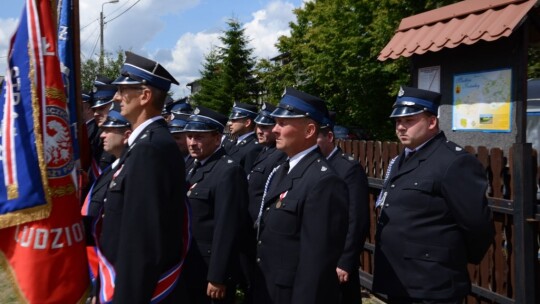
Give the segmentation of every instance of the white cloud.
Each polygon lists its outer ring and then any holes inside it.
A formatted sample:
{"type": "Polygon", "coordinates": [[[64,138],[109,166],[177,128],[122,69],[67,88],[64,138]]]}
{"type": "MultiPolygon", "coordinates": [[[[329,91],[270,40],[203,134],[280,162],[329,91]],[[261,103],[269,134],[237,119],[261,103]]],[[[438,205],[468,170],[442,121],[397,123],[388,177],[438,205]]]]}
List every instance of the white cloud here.
{"type": "Polygon", "coordinates": [[[7,58],[10,41],[18,23],[17,19],[13,18],[6,19],[0,19],[0,75],[4,75],[7,67],[7,58]]]}
{"type": "MultiPolygon", "coordinates": [[[[252,19],[244,24],[245,34],[250,40],[249,46],[254,49],[253,55],[259,58],[269,58],[277,55],[278,51],[275,47],[278,37],[290,34],[289,22],[295,20],[295,16],[293,12],[294,6],[288,2],[278,1],[272,1],[265,8],[252,14],[252,19]]],[[[201,32],[197,33],[186,33],[180,37],[172,51],[172,62],[165,63],[166,68],[181,82],[180,88],[177,89],[176,94],[182,96],[190,94],[185,88],[186,84],[200,77],[200,71],[204,62],[204,56],[209,53],[212,46],[221,46],[221,42],[218,37],[223,33],[219,32],[212,33],[206,32],[201,32]]],[[[226,26],[224,21],[223,25],[226,26]]]]}
{"type": "Polygon", "coordinates": [[[295,16],[293,12],[294,7],[291,3],[280,1],[275,1],[270,3],[267,7],[252,14],[253,20],[245,24],[245,33],[251,40],[250,45],[254,50],[254,55],[260,58],[269,58],[278,55],[278,52],[275,46],[280,36],[287,35],[290,33],[289,22],[295,20],[295,16]]]}
{"type": "Polygon", "coordinates": [[[100,47],[99,43],[100,31],[100,13],[103,7],[105,27],[104,28],[104,40],[105,50],[110,53],[114,53],[120,47],[124,50],[132,50],[135,52],[141,53],[147,43],[152,40],[159,31],[163,29],[166,25],[160,18],[167,15],[178,15],[184,11],[198,4],[201,0],[185,0],[181,1],[173,0],[122,0],[118,3],[108,3],[104,5],[96,5],[95,0],[80,0],[81,50],[84,58],[99,54],[100,47]]]}
{"type": "Polygon", "coordinates": [[[161,61],[164,65],[176,78],[180,83],[180,87],[176,89],[180,96],[188,95],[189,93],[186,88],[186,84],[200,77],[199,71],[202,69],[202,65],[204,61],[204,56],[209,53],[212,47],[221,45],[219,38],[220,33],[214,33],[200,32],[198,33],[187,33],[181,36],[174,47],[170,52],[170,61],[161,61]]]}
{"type": "MultiPolygon", "coordinates": [[[[104,31],[104,44],[107,52],[115,54],[118,49],[131,50],[141,55],[150,57],[162,63],[181,83],[180,87],[176,87],[176,97],[184,96],[189,94],[186,84],[200,77],[200,72],[205,54],[209,53],[211,47],[221,45],[219,38],[226,26],[227,17],[223,17],[221,29],[207,29],[203,31],[184,33],[179,29],[177,37],[169,35],[167,45],[175,45],[171,48],[163,47],[157,49],[149,47],[156,44],[157,34],[166,27],[176,26],[164,22],[172,17],[179,16],[200,3],[202,0],[120,0],[120,3],[112,3],[103,5],[106,24],[104,31]],[[119,18],[111,20],[135,3],[137,3],[119,18]]],[[[250,20],[240,20],[244,25],[245,33],[250,40],[250,45],[254,50],[254,55],[258,58],[269,58],[277,55],[278,51],[274,46],[279,36],[289,34],[289,22],[295,19],[293,12],[294,5],[284,0],[271,1],[262,9],[252,14],[250,20]]],[[[99,55],[100,50],[99,39],[99,18],[103,2],[97,2],[93,0],[80,0],[81,49],[82,60],[99,55]]],[[[0,56],[5,56],[10,37],[16,26],[16,19],[0,19],[0,56]]],[[[0,58],[0,76],[5,68],[4,59],[0,58]]]]}

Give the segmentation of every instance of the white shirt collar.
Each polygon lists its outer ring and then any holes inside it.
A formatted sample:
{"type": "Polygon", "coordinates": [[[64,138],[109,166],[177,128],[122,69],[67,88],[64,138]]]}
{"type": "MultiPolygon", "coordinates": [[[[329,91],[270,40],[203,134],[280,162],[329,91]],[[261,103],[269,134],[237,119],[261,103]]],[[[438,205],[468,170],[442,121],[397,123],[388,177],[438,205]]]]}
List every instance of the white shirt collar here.
{"type": "Polygon", "coordinates": [[[156,116],[147,120],[140,125],[134,130],[132,132],[128,139],[128,145],[131,146],[132,146],[135,140],[146,127],[157,120],[164,119],[162,116],[156,116]]]}
{"type": "Polygon", "coordinates": [[[337,145],[328,156],[329,157],[326,157],[327,160],[331,158],[339,151],[337,145]]]}
{"type": "Polygon", "coordinates": [[[311,147],[295,155],[289,159],[289,169],[288,173],[292,172],[291,171],[301,160],[303,158],[309,153],[317,148],[318,147],[316,144],[311,147]]]}
{"type": "Polygon", "coordinates": [[[120,158],[117,158],[111,165],[111,169],[115,169],[120,161],[120,158]]]}
{"type": "Polygon", "coordinates": [[[237,141],[237,145],[239,143],[246,138],[252,134],[256,133],[253,131],[242,135],[238,137],[237,141]]]}

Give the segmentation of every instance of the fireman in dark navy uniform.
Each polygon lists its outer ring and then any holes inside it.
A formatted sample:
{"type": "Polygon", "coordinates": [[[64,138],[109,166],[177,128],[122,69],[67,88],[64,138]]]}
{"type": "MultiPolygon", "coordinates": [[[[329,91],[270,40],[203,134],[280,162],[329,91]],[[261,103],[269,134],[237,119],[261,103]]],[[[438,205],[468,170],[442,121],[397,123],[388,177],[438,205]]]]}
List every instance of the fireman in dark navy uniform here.
{"type": "MultiPolygon", "coordinates": [[[[103,205],[106,195],[108,187],[112,177],[112,173],[119,161],[120,156],[124,150],[128,138],[131,133],[131,124],[118,112],[111,109],[101,127],[101,137],[103,144],[103,150],[108,153],[116,157],[116,161],[111,164],[111,166],[105,168],[92,187],[92,191],[90,195],[86,212],[88,215],[93,217],[98,215],[103,205]]],[[[87,231],[91,230],[89,226],[87,231]]]]}
{"type": "Polygon", "coordinates": [[[250,172],[254,162],[263,147],[258,144],[257,137],[255,133],[255,124],[254,120],[258,115],[257,107],[254,105],[242,103],[234,103],[231,113],[229,116],[229,132],[232,137],[236,138],[236,142],[234,146],[229,147],[227,154],[237,161],[244,169],[247,175],[250,172]]]}
{"type": "Polygon", "coordinates": [[[266,182],[271,171],[285,160],[287,156],[283,151],[276,149],[276,142],[275,135],[272,131],[275,121],[271,114],[275,109],[275,106],[265,102],[261,110],[255,119],[257,140],[263,148],[257,157],[248,176],[249,194],[250,199],[249,204],[249,211],[252,221],[255,222],[258,216],[260,206],[266,182]]]}
{"type": "MultiPolygon", "coordinates": [[[[111,164],[111,166],[104,168],[101,174],[93,184],[84,202],[81,212],[85,226],[85,230],[87,243],[87,255],[89,264],[90,276],[94,288],[97,288],[96,281],[98,276],[98,259],[95,247],[96,243],[94,237],[95,232],[93,224],[98,216],[101,216],[103,206],[106,196],[109,184],[112,178],[113,170],[115,169],[120,157],[124,150],[128,138],[131,133],[130,123],[117,111],[111,110],[101,127],[101,136],[104,151],[116,157],[116,161],[111,164]]],[[[91,296],[97,293],[97,289],[92,292],[91,296]]]]}
{"type": "Polygon", "coordinates": [[[283,162],[288,157],[285,153],[275,148],[275,135],[272,131],[275,121],[271,114],[275,110],[275,106],[265,102],[262,106],[258,116],[255,118],[257,139],[259,143],[263,148],[257,157],[248,176],[248,182],[249,204],[248,208],[250,217],[249,221],[251,229],[246,230],[245,252],[247,257],[244,266],[249,282],[249,289],[246,293],[249,303],[258,303],[262,304],[267,303],[268,299],[264,278],[256,262],[256,231],[253,227],[258,215],[266,182],[272,170],[283,162]]]}
{"type": "Polygon", "coordinates": [[[336,270],[340,283],[341,297],[340,303],[346,304],[361,303],[361,297],[359,275],[359,267],[360,257],[364,244],[366,238],[369,232],[369,210],[368,181],[364,168],[351,156],[343,152],[339,147],[335,145],[334,138],[333,128],[335,121],[335,112],[330,112],[329,120],[326,127],[321,128],[317,142],[321,151],[338,176],[340,176],[347,184],[349,192],[349,222],[345,246],[338,263],[336,270]]]}
{"type": "Polygon", "coordinates": [[[184,127],[189,151],[194,160],[186,175],[189,187],[188,196],[193,214],[192,229],[193,240],[185,266],[185,276],[189,298],[188,303],[234,303],[236,280],[239,268],[238,264],[240,233],[246,223],[244,213],[247,209],[247,182],[245,172],[239,164],[226,154],[221,145],[221,137],[228,117],[203,107],[197,107],[184,127]]]}
{"type": "Polygon", "coordinates": [[[187,250],[188,241],[187,212],[185,201],[186,188],[184,176],[185,172],[184,161],[161,113],[166,96],[172,83],[179,84],[159,63],[127,51],[126,60],[122,68],[121,76],[114,81],[118,89],[114,100],[120,104],[121,113],[132,125],[132,133],[128,140],[128,145],[113,173],[104,205],[102,230],[98,246],[103,254],[103,266],[100,270],[100,301],[111,300],[115,303],[148,303],[152,301],[161,301],[161,303],[181,303],[184,298],[182,286],[178,279],[187,250]],[[170,280],[161,280],[170,274],[170,280]]]}
{"type": "Polygon", "coordinates": [[[487,182],[484,169],[477,159],[455,143],[448,141],[439,127],[437,115],[441,95],[434,92],[408,87],[401,87],[390,117],[395,120],[396,135],[405,147],[404,151],[393,161],[377,203],[380,213],[377,225],[373,291],[389,295],[389,303],[461,303],[471,288],[467,267],[468,263],[478,264],[493,241],[494,231],[486,196],[487,182]]]}
{"type": "Polygon", "coordinates": [[[93,158],[101,170],[110,166],[115,159],[115,157],[109,153],[103,151],[103,145],[101,137],[102,132],[100,128],[105,121],[112,106],[114,96],[116,92],[116,86],[111,85],[112,80],[98,74],[94,83],[94,90],[92,94],[92,102],[91,109],[93,113],[94,123],[91,131],[89,128],[89,138],[92,149],[93,158]]]}
{"type": "Polygon", "coordinates": [[[325,121],[327,110],[324,100],[288,87],[278,106],[272,113],[276,123],[272,131],[276,134],[276,146],[290,158],[269,175],[270,183],[263,200],[257,222],[259,231],[258,240],[257,261],[264,276],[271,303],[320,304],[338,303],[339,291],[339,283],[336,271],[338,260],[344,247],[348,224],[348,192],[346,183],[334,173],[317,146],[317,139],[319,128],[325,121]]]}

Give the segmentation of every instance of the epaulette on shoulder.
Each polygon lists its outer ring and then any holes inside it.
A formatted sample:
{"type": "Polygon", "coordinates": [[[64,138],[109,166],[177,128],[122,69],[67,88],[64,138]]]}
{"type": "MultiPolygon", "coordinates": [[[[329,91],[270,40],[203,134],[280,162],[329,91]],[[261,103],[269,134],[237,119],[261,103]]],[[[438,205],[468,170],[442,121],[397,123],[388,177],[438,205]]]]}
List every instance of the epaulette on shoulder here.
{"type": "Polygon", "coordinates": [[[225,162],[225,163],[230,164],[234,164],[236,163],[231,157],[227,155],[223,155],[222,158],[225,162]]]}
{"type": "Polygon", "coordinates": [[[457,154],[458,154],[466,152],[463,147],[462,147],[455,143],[447,140],[445,143],[446,147],[451,151],[457,154]]]}
{"type": "Polygon", "coordinates": [[[324,162],[319,158],[316,161],[317,171],[320,171],[322,173],[327,172],[329,169],[328,164],[324,162]]]}
{"type": "Polygon", "coordinates": [[[342,153],[341,152],[340,157],[348,162],[357,162],[355,158],[352,156],[346,153],[342,153]]]}

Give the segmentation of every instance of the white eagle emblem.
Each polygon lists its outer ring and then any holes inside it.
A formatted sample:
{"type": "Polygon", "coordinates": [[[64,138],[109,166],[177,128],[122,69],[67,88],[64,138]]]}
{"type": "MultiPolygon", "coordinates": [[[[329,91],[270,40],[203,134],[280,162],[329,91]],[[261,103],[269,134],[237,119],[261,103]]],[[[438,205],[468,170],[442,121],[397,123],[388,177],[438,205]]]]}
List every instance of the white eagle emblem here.
{"type": "Polygon", "coordinates": [[[45,150],[46,162],[51,165],[56,166],[63,165],[71,159],[70,151],[71,143],[69,129],[64,125],[57,120],[51,120],[47,122],[47,131],[45,134],[45,150]]]}

